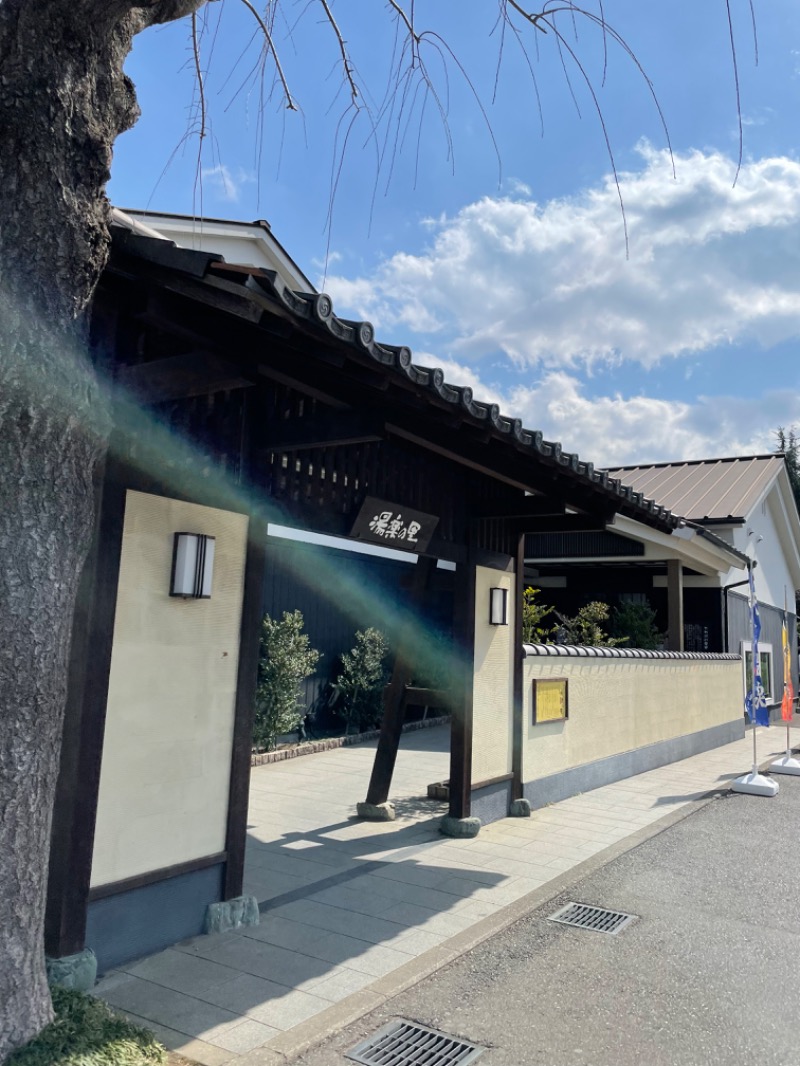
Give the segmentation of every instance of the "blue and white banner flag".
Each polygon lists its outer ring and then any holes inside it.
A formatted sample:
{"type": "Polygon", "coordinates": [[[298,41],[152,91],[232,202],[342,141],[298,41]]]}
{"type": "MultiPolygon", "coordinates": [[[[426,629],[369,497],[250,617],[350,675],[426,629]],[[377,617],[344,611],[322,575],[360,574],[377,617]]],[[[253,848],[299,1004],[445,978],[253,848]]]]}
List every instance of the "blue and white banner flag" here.
{"type": "Polygon", "coordinates": [[[745,695],[745,709],[749,719],[757,725],[769,727],[770,721],[762,679],[759,646],[759,641],[761,630],[761,625],[754,585],[753,567],[749,568],[750,603],[752,642],[752,678],[750,691],[745,695]]]}

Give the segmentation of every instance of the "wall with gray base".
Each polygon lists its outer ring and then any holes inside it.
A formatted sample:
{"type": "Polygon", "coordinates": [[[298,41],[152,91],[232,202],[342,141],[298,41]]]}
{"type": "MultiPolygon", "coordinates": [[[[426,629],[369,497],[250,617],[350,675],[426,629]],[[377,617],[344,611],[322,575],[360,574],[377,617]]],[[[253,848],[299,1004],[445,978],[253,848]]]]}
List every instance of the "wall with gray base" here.
{"type": "Polygon", "coordinates": [[[511,798],[511,781],[504,781],[473,790],[471,794],[471,816],[479,818],[483,825],[507,817],[511,798]]]}
{"type": "Polygon", "coordinates": [[[524,784],[524,797],[529,800],[532,808],[538,808],[614,782],[743,738],[745,730],[744,716],[733,721],[685,736],[664,741],[635,750],[586,764],[524,784]]]}
{"type": "Polygon", "coordinates": [[[202,933],[208,904],[221,899],[223,864],[214,866],[91,902],[88,909],[86,943],[97,955],[99,974],[122,964],[165,948],[179,941],[202,933]]]}

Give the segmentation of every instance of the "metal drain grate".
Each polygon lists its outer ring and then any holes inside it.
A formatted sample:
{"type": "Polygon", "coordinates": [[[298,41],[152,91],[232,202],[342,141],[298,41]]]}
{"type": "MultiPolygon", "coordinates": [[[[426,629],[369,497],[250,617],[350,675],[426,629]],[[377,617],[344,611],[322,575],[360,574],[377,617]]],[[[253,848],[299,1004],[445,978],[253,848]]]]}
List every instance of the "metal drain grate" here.
{"type": "Polygon", "coordinates": [[[575,927],[614,935],[618,933],[634,920],[636,916],[589,905],[571,902],[548,917],[548,920],[575,927]]]}
{"type": "Polygon", "coordinates": [[[346,1057],[365,1066],[464,1066],[475,1061],[486,1049],[417,1024],[401,1020],[395,1020],[384,1027],[367,1040],[361,1043],[346,1053],[346,1057]]]}

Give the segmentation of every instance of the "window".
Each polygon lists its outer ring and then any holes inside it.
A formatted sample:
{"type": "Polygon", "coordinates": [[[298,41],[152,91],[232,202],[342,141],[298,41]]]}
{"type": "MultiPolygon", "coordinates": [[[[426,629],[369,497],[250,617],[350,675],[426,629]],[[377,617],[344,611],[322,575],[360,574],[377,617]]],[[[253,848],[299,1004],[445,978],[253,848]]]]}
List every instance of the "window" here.
{"type": "MultiPolygon", "coordinates": [[[[759,654],[762,682],[767,703],[774,703],[773,654],[772,645],[759,642],[759,654]]],[[[744,689],[746,693],[752,690],[752,646],[750,641],[743,642],[744,689]]]]}

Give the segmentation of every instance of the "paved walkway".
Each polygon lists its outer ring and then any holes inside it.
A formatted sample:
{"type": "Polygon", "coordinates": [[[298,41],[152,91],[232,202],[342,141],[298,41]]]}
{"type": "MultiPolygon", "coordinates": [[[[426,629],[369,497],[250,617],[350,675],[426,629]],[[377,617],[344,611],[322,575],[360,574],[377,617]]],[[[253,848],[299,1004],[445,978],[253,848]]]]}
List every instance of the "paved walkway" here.
{"type": "MultiPolygon", "coordinates": [[[[624,843],[715,789],[727,788],[733,778],[750,769],[753,741],[746,739],[535,811],[530,819],[507,819],[483,828],[473,841],[443,839],[437,829],[444,805],[421,799],[428,783],[447,776],[447,730],[438,728],[405,735],[393,789],[399,816],[397,823],[364,823],[353,820],[354,804],[364,796],[375,745],[343,748],[253,770],[246,890],[261,900],[261,925],[233,932],[193,939],[106,976],[95,989],[100,996],[154,1030],[166,1046],[207,1066],[220,1066],[240,1056],[267,1066],[375,1006],[517,916],[529,895],[558,889],[562,875],[624,843]]],[[[785,729],[759,730],[759,761],[784,751],[785,729]]]]}

